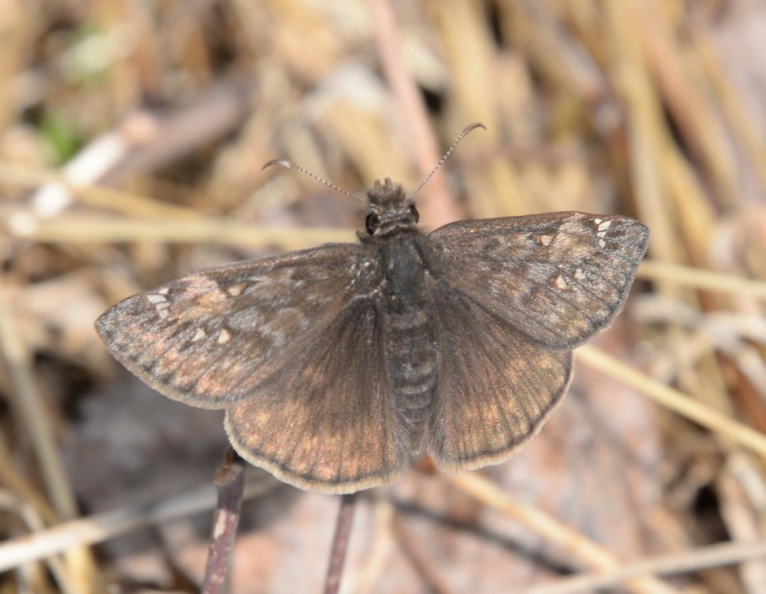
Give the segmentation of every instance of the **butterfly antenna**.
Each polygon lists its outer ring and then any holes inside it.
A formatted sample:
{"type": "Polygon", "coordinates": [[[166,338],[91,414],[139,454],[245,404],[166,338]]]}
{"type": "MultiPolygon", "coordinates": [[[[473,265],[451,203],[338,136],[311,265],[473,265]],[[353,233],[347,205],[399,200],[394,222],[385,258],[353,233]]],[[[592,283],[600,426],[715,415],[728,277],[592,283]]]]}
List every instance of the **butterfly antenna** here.
{"type": "Polygon", "coordinates": [[[278,166],[297,171],[323,184],[327,187],[337,192],[365,205],[369,205],[367,201],[356,196],[350,192],[332,183],[296,164],[289,160],[281,159],[277,159],[269,161],[263,165],[262,170],[272,166],[278,166]]]}
{"type": "Polygon", "coordinates": [[[472,131],[477,128],[481,128],[486,130],[486,126],[480,122],[476,122],[466,126],[448,149],[434,168],[416,189],[416,190],[409,195],[409,198],[413,198],[430,180],[441,167],[462,140],[466,136],[472,131]]]}

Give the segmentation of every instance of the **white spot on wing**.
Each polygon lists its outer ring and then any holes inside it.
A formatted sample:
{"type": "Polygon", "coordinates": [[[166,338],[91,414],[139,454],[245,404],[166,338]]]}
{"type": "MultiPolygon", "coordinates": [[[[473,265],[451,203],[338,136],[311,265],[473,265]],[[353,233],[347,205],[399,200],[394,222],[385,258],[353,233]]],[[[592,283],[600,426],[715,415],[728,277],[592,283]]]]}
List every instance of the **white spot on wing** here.
{"type": "Polygon", "coordinates": [[[599,239],[598,243],[601,248],[605,247],[606,245],[605,241],[603,239],[599,239]]]}
{"type": "Polygon", "coordinates": [[[204,329],[202,328],[198,328],[191,340],[191,342],[197,342],[200,340],[204,339],[207,335],[204,329]]]}
{"type": "Polygon", "coordinates": [[[604,231],[608,229],[611,225],[611,221],[605,221],[599,224],[598,225],[598,230],[603,232],[604,231]]]}
{"type": "Polygon", "coordinates": [[[559,275],[555,280],[554,283],[557,288],[561,290],[566,290],[567,288],[567,284],[563,276],[559,275]]]}
{"type": "Polygon", "coordinates": [[[157,293],[149,293],[144,296],[154,306],[161,320],[167,319],[169,315],[169,304],[165,296],[157,293]]]}
{"type": "Polygon", "coordinates": [[[552,236],[548,235],[540,235],[538,238],[539,242],[544,246],[549,246],[552,240],[552,236]]]}
{"type": "Polygon", "coordinates": [[[170,288],[168,287],[164,287],[158,291],[158,294],[163,295],[168,295],[170,288]]]}
{"type": "Polygon", "coordinates": [[[231,333],[227,330],[226,329],[222,329],[219,333],[217,340],[218,344],[224,344],[230,341],[231,337],[231,333]]]}
{"type": "Polygon", "coordinates": [[[228,287],[226,292],[233,297],[239,296],[244,290],[247,284],[243,283],[239,283],[228,287]]]}
{"type": "Polygon", "coordinates": [[[574,274],[574,278],[578,280],[583,280],[585,277],[585,275],[581,268],[577,268],[574,274]]]}

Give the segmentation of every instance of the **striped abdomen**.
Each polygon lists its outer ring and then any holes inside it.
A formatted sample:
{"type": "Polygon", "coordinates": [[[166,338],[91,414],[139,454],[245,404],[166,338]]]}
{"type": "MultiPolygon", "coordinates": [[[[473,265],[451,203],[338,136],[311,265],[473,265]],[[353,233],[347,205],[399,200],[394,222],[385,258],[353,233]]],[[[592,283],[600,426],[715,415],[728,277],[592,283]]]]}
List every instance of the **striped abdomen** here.
{"type": "Polygon", "coordinates": [[[410,434],[412,451],[418,451],[420,444],[420,436],[430,413],[436,377],[436,352],[433,340],[433,324],[427,307],[415,307],[401,312],[386,312],[385,318],[386,352],[386,366],[394,393],[396,407],[404,423],[410,434]]]}

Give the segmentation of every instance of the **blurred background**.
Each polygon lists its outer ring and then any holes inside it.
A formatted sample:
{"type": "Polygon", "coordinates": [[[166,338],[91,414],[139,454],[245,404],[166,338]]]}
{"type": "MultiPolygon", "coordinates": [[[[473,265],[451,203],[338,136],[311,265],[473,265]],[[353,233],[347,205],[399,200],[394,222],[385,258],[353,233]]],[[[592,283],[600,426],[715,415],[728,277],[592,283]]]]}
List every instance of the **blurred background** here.
{"type": "MultiPolygon", "coordinates": [[[[0,0],[0,534],[0,592],[185,592],[199,589],[211,526],[211,481],[226,448],[221,412],[195,409],[164,399],[110,359],[92,327],[97,316],[118,300],[202,267],[335,241],[353,241],[364,220],[359,205],[294,172],[260,168],[270,158],[288,158],[352,192],[388,176],[413,190],[465,125],[480,120],[489,129],[472,133],[419,196],[422,227],[430,230],[452,220],[563,210],[620,213],[640,218],[653,229],[649,254],[624,313],[594,346],[611,357],[597,367],[593,354],[580,356],[571,394],[539,436],[509,462],[473,474],[500,489],[480,492],[420,465],[398,486],[366,492],[359,502],[343,584],[347,592],[538,592],[575,572],[621,567],[647,557],[672,560],[717,543],[732,543],[730,564],[706,560],[673,577],[622,584],[628,592],[766,593],[766,562],[752,553],[766,535],[766,324],[763,317],[766,227],[766,4],[758,0],[345,0],[0,0]],[[561,523],[545,530],[530,520],[539,511],[561,523]]],[[[339,498],[299,492],[252,468],[231,574],[234,593],[317,592],[322,587],[339,498]]]]}

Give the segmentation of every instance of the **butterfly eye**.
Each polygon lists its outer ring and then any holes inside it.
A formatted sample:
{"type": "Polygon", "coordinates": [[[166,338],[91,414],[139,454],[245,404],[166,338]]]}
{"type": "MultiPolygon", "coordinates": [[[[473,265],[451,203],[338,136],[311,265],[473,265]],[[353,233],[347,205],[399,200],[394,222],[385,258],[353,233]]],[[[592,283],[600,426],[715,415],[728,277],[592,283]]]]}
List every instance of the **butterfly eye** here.
{"type": "Polygon", "coordinates": [[[408,208],[409,213],[416,224],[419,222],[419,213],[414,205],[410,205],[408,208]]]}
{"type": "Polygon", "coordinates": [[[367,232],[371,235],[373,235],[377,229],[380,223],[379,216],[375,213],[370,213],[367,217],[365,223],[367,232]]]}

